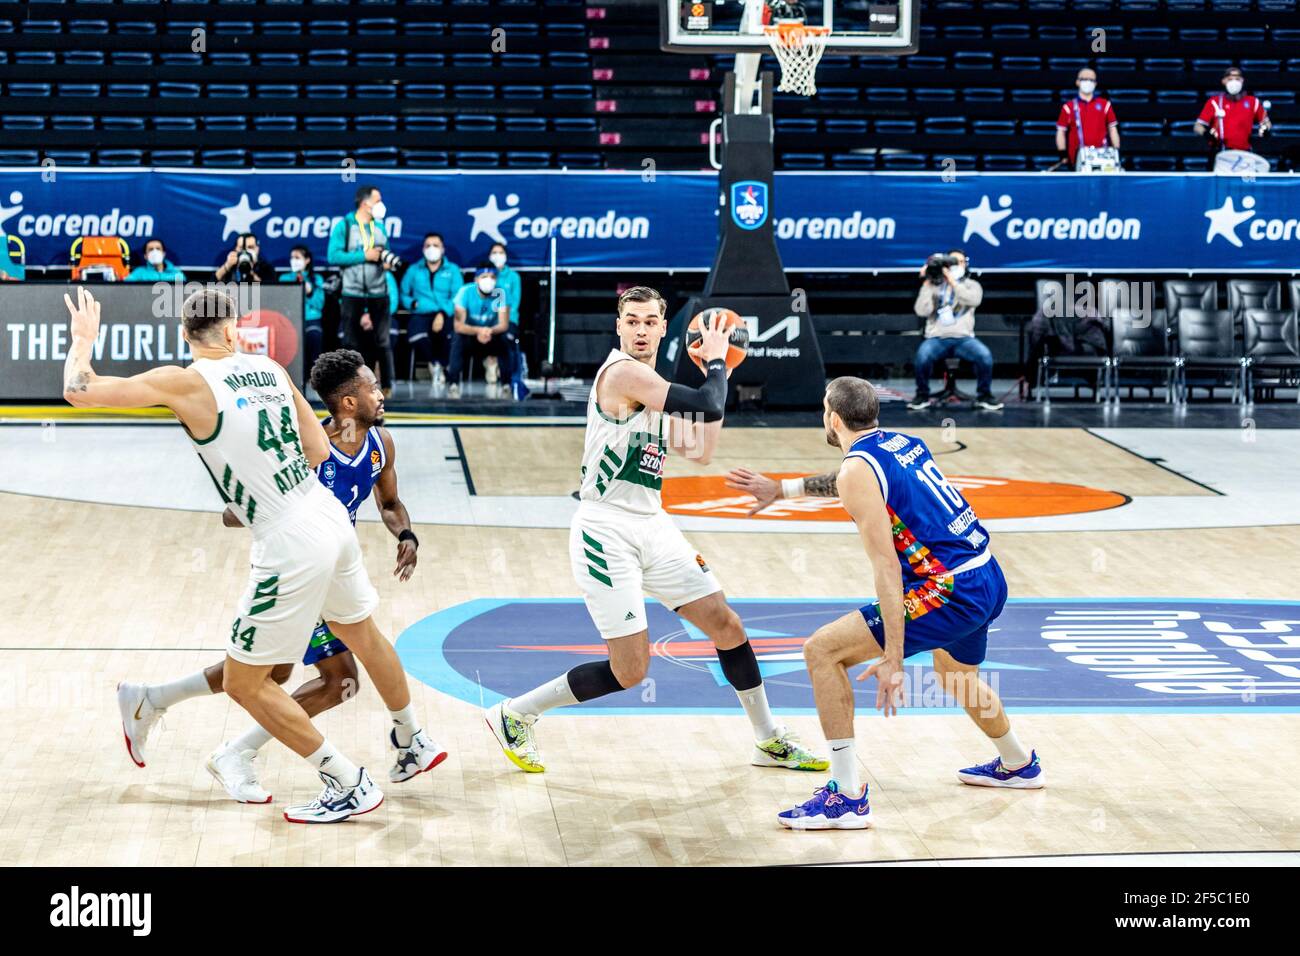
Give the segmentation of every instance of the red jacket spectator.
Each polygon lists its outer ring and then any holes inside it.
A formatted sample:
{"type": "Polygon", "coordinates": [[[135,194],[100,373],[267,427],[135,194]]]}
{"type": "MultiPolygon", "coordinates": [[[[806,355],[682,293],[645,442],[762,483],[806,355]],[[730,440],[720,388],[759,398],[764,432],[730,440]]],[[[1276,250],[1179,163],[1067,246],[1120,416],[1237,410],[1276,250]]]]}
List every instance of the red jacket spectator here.
{"type": "Polygon", "coordinates": [[[1249,151],[1251,134],[1255,123],[1259,122],[1262,133],[1272,125],[1262,102],[1257,97],[1243,93],[1244,78],[1240,69],[1234,67],[1226,71],[1222,79],[1226,92],[1209,97],[1197,120],[1195,130],[1202,135],[1208,134],[1218,142],[1220,149],[1249,151]]]}
{"type": "Polygon", "coordinates": [[[1075,83],[1080,92],[1078,96],[1062,105],[1057,122],[1056,144],[1059,153],[1073,168],[1080,146],[1104,147],[1108,144],[1118,148],[1119,140],[1116,115],[1113,106],[1107,99],[1094,95],[1097,80],[1095,71],[1089,68],[1079,70],[1075,83]]]}

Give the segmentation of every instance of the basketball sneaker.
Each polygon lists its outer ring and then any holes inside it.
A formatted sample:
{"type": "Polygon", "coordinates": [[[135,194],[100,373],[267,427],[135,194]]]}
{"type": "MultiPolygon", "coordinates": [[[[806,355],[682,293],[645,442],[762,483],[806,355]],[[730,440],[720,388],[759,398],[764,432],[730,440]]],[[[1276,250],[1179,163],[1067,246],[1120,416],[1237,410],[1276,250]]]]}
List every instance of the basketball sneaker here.
{"type": "Polygon", "coordinates": [[[961,782],[976,786],[998,787],[1020,789],[1037,789],[1045,787],[1045,775],[1035,751],[1031,751],[1031,760],[1025,766],[1013,771],[1005,768],[999,756],[988,763],[960,770],[957,775],[961,782]]]}
{"type": "Polygon", "coordinates": [[[212,752],[205,765],[207,770],[222,786],[233,800],[247,804],[265,804],[272,802],[272,795],[259,784],[253,762],[257,752],[253,750],[236,750],[227,742],[212,752]]]}
{"type": "Polygon", "coordinates": [[[148,738],[154,727],[165,712],[165,708],[157,708],[148,701],[146,684],[118,683],[117,694],[125,743],[131,760],[139,767],[145,767],[145,748],[148,743],[148,738]]]}
{"type": "Polygon", "coordinates": [[[461,397],[461,388],[459,382],[454,382],[448,387],[447,394],[448,399],[455,400],[459,400],[461,397]]]}
{"type": "Polygon", "coordinates": [[[911,410],[922,410],[930,408],[934,404],[933,400],[928,396],[918,396],[908,403],[907,408],[911,410]]]}
{"type": "Polygon", "coordinates": [[[755,742],[751,763],[755,766],[766,767],[778,767],[802,771],[826,771],[829,767],[829,761],[825,758],[815,755],[805,747],[794,733],[782,729],[778,735],[763,741],[755,742]]]}
{"type": "Polygon", "coordinates": [[[509,710],[503,701],[485,711],[486,722],[500,745],[506,757],[518,768],[528,773],[539,773],[544,771],[534,737],[535,716],[521,715],[509,710]]]}
{"type": "Polygon", "coordinates": [[[440,398],[445,394],[446,388],[446,383],[445,374],[442,366],[436,363],[432,365],[429,397],[434,399],[440,398]]]}
{"type": "Polygon", "coordinates": [[[978,395],[975,402],[976,407],[986,410],[1000,410],[1004,407],[1004,403],[1000,402],[990,394],[978,395]]]}
{"type": "Polygon", "coordinates": [[[781,825],[787,828],[797,830],[849,829],[866,829],[871,827],[868,787],[864,784],[861,796],[856,798],[842,792],[837,782],[831,779],[825,786],[816,790],[812,799],[792,809],[778,813],[778,819],[781,825]]]}
{"type": "Polygon", "coordinates": [[[390,742],[398,751],[395,764],[388,772],[391,782],[403,782],[432,769],[445,760],[449,754],[439,747],[421,730],[415,734],[409,746],[403,748],[397,744],[396,729],[390,731],[390,742]]]}
{"type": "Polygon", "coordinates": [[[370,812],[382,804],[384,797],[382,792],[374,783],[365,769],[361,768],[359,780],[354,786],[344,787],[338,779],[322,772],[320,776],[325,785],[320,795],[311,803],[290,808],[284,812],[284,817],[288,822],[318,824],[339,822],[370,812]]]}

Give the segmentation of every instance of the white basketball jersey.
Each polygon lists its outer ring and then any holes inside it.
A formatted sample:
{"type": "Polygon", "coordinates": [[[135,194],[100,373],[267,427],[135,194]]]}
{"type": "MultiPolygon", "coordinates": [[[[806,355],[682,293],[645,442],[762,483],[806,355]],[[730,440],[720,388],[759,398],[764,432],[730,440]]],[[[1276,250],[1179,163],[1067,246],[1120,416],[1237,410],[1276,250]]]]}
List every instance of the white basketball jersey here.
{"type": "Polygon", "coordinates": [[[239,353],[223,359],[196,359],[192,366],[204,379],[215,398],[218,422],[211,437],[191,439],[222,497],[243,524],[257,532],[318,487],[316,476],[303,452],[294,397],[283,369],[267,356],[239,353]]]}
{"type": "Polygon", "coordinates": [[[618,361],[634,361],[630,355],[614,349],[598,371],[592,386],[588,403],[580,498],[584,501],[595,501],[619,507],[636,514],[652,514],[662,510],[661,491],[663,468],[667,450],[664,433],[664,413],[642,408],[622,420],[613,419],[598,406],[597,385],[606,369],[618,361]]]}

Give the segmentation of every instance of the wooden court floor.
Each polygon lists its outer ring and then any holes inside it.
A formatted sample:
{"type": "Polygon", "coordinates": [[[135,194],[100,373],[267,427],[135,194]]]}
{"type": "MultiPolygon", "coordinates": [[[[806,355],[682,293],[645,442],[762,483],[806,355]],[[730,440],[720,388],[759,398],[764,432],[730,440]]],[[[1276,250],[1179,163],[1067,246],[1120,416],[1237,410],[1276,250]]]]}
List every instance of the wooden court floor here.
{"type": "MultiPolygon", "coordinates": [[[[312,798],[320,785],[302,763],[274,741],[258,760],[272,806],[231,803],[202,768],[209,750],[245,729],[247,718],[223,696],[190,701],[171,709],[153,738],[148,768],[134,768],[123,751],[113,687],[121,679],[156,682],[187,674],[222,658],[232,604],[244,581],[248,539],[207,514],[0,494],[0,600],[10,613],[0,644],[0,742],[9,774],[0,792],[0,863],[10,865],[743,865],[1142,852],[1300,850],[1300,714],[1012,714],[1020,738],[1040,752],[1051,782],[1044,792],[1007,792],[963,787],[954,770],[995,753],[964,716],[908,715],[886,721],[860,708],[856,729],[876,820],[874,831],[794,834],[777,827],[773,813],[806,798],[824,776],[750,768],[744,716],[549,716],[538,725],[548,773],[524,776],[506,763],[473,706],[412,680],[417,707],[452,757],[436,770],[405,785],[387,785],[385,807],[361,820],[333,827],[290,826],[279,817],[282,806],[312,798]]],[[[1300,527],[994,534],[994,547],[1015,596],[1285,599],[1296,595],[1290,569],[1300,567],[1300,527]]],[[[377,620],[390,636],[432,612],[480,597],[573,597],[564,530],[421,524],[420,566],[406,585],[391,578],[392,540],[376,522],[358,526],[370,572],[384,599],[377,620]]],[[[810,598],[870,593],[871,578],[855,536],[763,533],[690,535],[733,596],[810,598]]],[[[1073,430],[964,430],[961,471],[1094,484],[1135,494],[1202,495],[1200,486],[1073,430]]],[[[481,493],[563,493],[576,479],[579,429],[465,429],[466,457],[481,493]]],[[[815,427],[779,436],[758,429],[728,429],[714,473],[736,463],[774,470],[831,468],[835,459],[815,427]]],[[[365,682],[358,698],[319,719],[324,732],[345,751],[383,772],[389,760],[383,706],[365,682]]],[[[789,720],[811,743],[822,744],[815,717],[789,720]]],[[[81,461],[90,484],[104,462],[81,461]]],[[[669,474],[692,473],[673,461],[669,474]]]]}

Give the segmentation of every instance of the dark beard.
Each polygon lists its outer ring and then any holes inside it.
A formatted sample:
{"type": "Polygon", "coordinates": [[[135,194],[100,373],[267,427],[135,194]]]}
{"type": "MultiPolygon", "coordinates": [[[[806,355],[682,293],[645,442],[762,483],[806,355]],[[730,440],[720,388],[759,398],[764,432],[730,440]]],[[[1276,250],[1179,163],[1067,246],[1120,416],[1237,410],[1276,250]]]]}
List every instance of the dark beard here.
{"type": "Polygon", "coordinates": [[[841,449],[842,447],[840,444],[837,434],[831,429],[827,429],[825,436],[827,444],[834,448],[841,449]]]}

